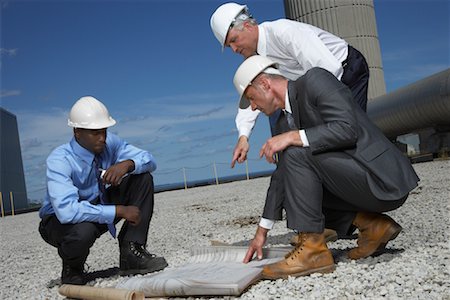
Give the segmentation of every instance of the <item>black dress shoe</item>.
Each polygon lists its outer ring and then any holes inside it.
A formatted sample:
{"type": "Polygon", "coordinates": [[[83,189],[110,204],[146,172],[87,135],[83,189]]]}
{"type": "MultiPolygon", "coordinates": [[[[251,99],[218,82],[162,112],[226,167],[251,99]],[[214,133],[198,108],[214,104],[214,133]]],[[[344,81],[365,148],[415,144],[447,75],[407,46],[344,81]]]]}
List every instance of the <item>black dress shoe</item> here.
{"type": "Polygon", "coordinates": [[[87,281],[86,280],[85,274],[83,268],[83,266],[79,266],[75,267],[63,262],[63,268],[61,278],[61,284],[62,284],[85,285],[87,281]]]}
{"type": "Polygon", "coordinates": [[[125,275],[144,274],[159,271],[163,269],[168,266],[166,260],[162,257],[158,257],[154,254],[150,254],[145,248],[144,246],[134,242],[124,242],[120,247],[120,275],[125,275]]]}

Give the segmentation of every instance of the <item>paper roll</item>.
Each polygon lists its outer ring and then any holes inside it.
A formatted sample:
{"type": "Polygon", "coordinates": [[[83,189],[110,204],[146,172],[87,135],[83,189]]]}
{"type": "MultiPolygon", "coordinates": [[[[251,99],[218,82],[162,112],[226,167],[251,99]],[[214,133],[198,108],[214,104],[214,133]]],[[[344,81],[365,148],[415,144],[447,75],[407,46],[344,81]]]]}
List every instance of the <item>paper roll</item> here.
{"type": "Polygon", "coordinates": [[[88,300],[144,300],[144,293],[137,291],[123,289],[107,288],[103,288],[87,286],[73,285],[67,284],[63,284],[59,289],[59,293],[64,296],[71,298],[81,299],[88,300]]]}

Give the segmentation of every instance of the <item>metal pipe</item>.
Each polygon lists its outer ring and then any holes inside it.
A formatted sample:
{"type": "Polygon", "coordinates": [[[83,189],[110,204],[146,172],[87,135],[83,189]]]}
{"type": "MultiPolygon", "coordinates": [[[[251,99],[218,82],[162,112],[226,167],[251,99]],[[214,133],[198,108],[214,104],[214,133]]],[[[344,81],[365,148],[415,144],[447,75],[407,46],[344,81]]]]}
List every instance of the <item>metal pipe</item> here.
{"type": "Polygon", "coordinates": [[[392,138],[422,129],[439,126],[450,126],[450,68],[428,77],[388,94],[380,96],[368,102],[367,112],[372,121],[377,125],[388,138],[392,138]]]}

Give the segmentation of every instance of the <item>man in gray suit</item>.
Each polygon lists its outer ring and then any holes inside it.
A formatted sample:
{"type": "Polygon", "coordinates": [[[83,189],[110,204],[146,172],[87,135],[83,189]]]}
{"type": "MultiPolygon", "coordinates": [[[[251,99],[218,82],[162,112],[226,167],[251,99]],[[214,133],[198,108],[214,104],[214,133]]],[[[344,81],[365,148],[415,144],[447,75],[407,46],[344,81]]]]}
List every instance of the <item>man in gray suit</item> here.
{"type": "MultiPolygon", "coordinates": [[[[359,229],[358,246],[348,252],[350,259],[364,258],[383,250],[387,242],[396,238],[402,228],[390,217],[381,213],[396,209],[404,203],[410,191],[416,187],[419,180],[409,161],[382,133],[353,101],[350,90],[325,69],[314,68],[295,81],[289,81],[279,73],[274,62],[265,57],[255,55],[243,62],[234,75],[234,84],[241,97],[239,107],[244,108],[250,106],[253,110],[257,109],[269,116],[279,109],[283,111],[277,121],[278,134],[268,140],[261,148],[259,155],[271,163],[275,163],[275,154],[280,153],[278,167],[285,192],[285,207],[288,227],[299,232],[297,247],[283,260],[264,267],[263,276],[268,279],[307,275],[316,272],[331,272],[335,269],[333,257],[324,240],[323,230],[325,226],[343,234],[353,225],[359,229]]],[[[256,251],[258,259],[262,257],[262,247],[266,241],[268,230],[259,226],[243,261],[249,262],[256,251]]],[[[266,202],[266,206],[275,207],[278,205],[266,202]]]]}

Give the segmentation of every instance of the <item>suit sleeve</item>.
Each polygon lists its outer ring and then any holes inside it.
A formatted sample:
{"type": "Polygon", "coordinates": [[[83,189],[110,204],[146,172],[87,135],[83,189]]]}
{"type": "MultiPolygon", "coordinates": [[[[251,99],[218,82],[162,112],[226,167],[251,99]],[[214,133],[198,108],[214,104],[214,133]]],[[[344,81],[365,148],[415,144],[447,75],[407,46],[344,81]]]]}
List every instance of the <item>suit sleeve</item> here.
{"type": "Polygon", "coordinates": [[[318,125],[304,129],[309,142],[309,145],[313,154],[344,149],[353,148],[356,144],[358,133],[355,112],[356,107],[353,102],[352,95],[349,89],[335,78],[332,74],[323,69],[315,68],[307,72],[306,82],[307,96],[312,106],[307,109],[315,110],[318,125]]]}

